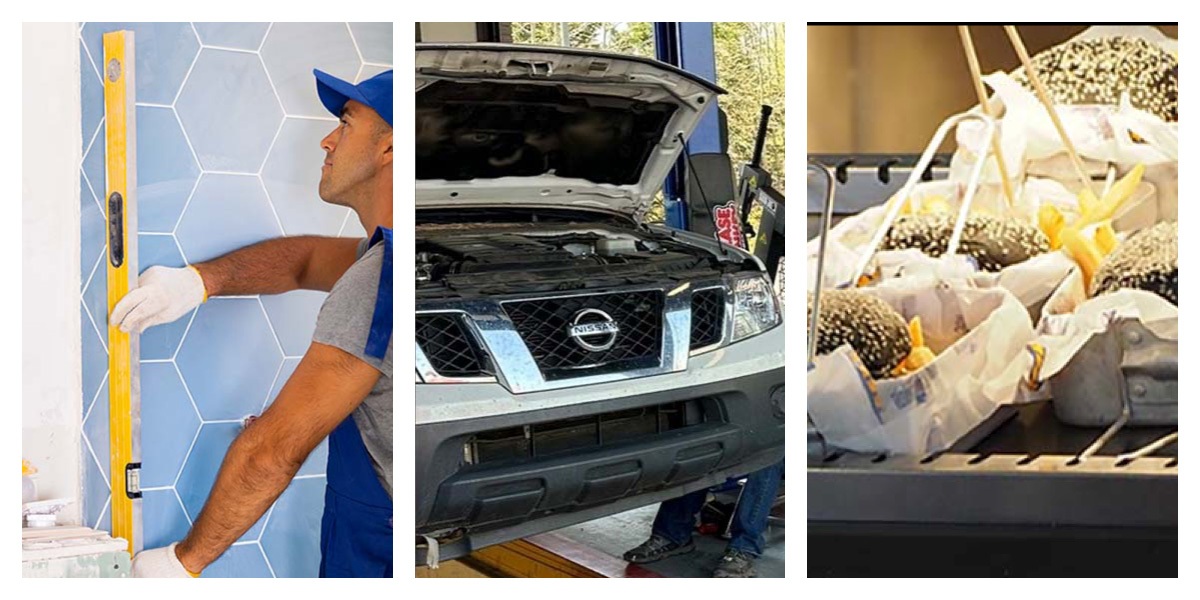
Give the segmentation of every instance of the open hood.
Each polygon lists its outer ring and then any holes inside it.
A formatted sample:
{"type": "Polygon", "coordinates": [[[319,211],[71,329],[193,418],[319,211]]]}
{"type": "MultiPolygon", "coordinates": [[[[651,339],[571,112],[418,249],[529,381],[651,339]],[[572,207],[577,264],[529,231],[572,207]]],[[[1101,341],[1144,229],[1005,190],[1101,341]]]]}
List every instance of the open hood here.
{"type": "Polygon", "coordinates": [[[418,207],[515,206],[549,206],[597,209],[629,215],[640,221],[683,147],[677,136],[688,137],[722,88],[656,60],[580,49],[497,44],[418,44],[416,56],[416,202],[418,207]]]}

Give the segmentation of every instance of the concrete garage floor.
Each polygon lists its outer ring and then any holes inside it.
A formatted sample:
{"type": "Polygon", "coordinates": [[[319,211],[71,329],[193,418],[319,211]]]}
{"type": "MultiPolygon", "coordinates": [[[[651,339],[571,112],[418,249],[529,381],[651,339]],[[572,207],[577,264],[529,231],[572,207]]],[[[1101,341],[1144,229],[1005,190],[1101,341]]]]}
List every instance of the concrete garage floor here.
{"type": "MultiPolygon", "coordinates": [[[[658,505],[654,504],[559,530],[556,533],[615,557],[620,558],[624,552],[640,544],[648,537],[658,505]]],[[[696,534],[694,538],[697,547],[693,552],[642,565],[646,569],[667,577],[708,578],[724,552],[727,541],[716,536],[696,534]]],[[[755,568],[759,578],[778,578],[784,576],[784,527],[770,527],[765,535],[767,546],[763,556],[756,561],[755,568]]]]}

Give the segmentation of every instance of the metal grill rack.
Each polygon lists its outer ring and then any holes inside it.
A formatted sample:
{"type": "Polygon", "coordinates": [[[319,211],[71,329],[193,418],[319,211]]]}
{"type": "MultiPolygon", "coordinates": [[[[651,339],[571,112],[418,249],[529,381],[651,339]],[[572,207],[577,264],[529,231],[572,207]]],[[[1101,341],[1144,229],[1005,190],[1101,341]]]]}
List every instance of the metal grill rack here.
{"type": "MultiPolygon", "coordinates": [[[[1059,423],[1049,402],[1018,406],[1005,406],[948,450],[929,457],[908,457],[846,453],[827,448],[811,428],[808,436],[807,507],[809,534],[809,576],[920,575],[1173,575],[1177,572],[1178,446],[1173,443],[1144,458],[1120,460],[1118,455],[1138,449],[1170,432],[1173,428],[1124,428],[1093,456],[1080,462],[1077,458],[1105,429],[1073,427],[1059,423]]],[[[812,157],[833,168],[838,175],[836,213],[845,216],[884,202],[902,186],[916,158],[825,156],[812,157]],[[880,176],[885,161],[889,177],[880,176]],[[854,159],[839,171],[836,166],[854,159]]],[[[824,191],[815,185],[809,189],[808,216],[810,237],[819,229],[824,191]]],[[[932,178],[945,177],[945,169],[933,169],[932,178]]]]}

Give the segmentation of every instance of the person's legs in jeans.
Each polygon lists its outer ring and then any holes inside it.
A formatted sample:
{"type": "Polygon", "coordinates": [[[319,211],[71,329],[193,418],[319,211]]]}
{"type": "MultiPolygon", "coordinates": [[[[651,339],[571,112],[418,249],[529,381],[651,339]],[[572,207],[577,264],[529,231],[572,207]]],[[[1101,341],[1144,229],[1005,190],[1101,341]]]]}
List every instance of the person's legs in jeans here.
{"type": "Polygon", "coordinates": [[[695,519],[707,497],[707,489],[702,489],[683,496],[663,502],[659,508],[652,526],[652,534],[660,535],[677,544],[684,545],[690,541],[695,527],[695,519]]]}
{"type": "Polygon", "coordinates": [[[761,556],[765,544],[763,534],[766,528],[771,507],[777,495],[778,487],[782,477],[785,461],[780,462],[749,475],[741,493],[741,497],[734,515],[731,530],[732,537],[727,548],[756,556],[761,556]]]}

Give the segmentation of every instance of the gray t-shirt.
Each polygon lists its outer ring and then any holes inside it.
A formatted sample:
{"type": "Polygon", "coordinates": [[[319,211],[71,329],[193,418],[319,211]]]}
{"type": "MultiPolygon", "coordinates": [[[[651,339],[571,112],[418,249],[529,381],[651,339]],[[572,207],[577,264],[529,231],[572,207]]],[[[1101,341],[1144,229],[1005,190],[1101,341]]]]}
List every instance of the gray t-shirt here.
{"type": "Polygon", "coordinates": [[[375,386],[352,414],[379,479],[390,497],[392,493],[393,442],[392,345],[390,340],[384,360],[380,360],[366,355],[365,349],[375,308],[380,274],[383,262],[383,243],[378,243],[367,250],[365,238],[358,247],[358,259],[336,283],[321,307],[312,341],[336,347],[364,361],[382,373],[375,386]]]}

